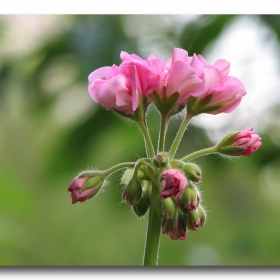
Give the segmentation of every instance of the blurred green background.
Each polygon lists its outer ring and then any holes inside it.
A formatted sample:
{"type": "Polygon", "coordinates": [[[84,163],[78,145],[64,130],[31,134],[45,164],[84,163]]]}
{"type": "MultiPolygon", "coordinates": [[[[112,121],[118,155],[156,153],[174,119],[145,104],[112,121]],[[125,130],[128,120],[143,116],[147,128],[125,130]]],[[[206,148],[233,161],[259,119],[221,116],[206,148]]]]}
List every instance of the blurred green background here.
{"type": "MultiPolygon", "coordinates": [[[[120,51],[137,54],[144,58],[150,53],[163,59],[171,58],[173,46],[186,49],[191,54],[202,54],[210,64],[222,57],[232,63],[232,73],[243,81],[248,92],[235,112],[216,116],[205,115],[195,118],[187,131],[177,153],[177,159],[191,152],[214,144],[229,132],[254,126],[255,130],[262,138],[263,146],[251,156],[231,161],[215,156],[198,158],[195,162],[203,169],[203,180],[200,186],[203,196],[203,204],[209,213],[206,225],[197,232],[190,232],[184,241],[171,241],[168,236],[162,234],[158,265],[165,266],[215,265],[224,266],[276,266],[280,264],[280,113],[280,58],[279,54],[280,32],[280,16],[275,15],[8,15],[0,15],[0,257],[0,266],[141,266],[147,223],[147,215],[140,219],[133,213],[129,205],[122,202],[123,187],[118,183],[122,173],[115,173],[110,178],[110,182],[98,196],[84,203],[71,204],[70,194],[67,189],[72,179],[81,171],[88,168],[106,169],[117,163],[136,160],[145,155],[144,143],[140,132],[133,123],[128,123],[95,103],[87,93],[87,76],[99,67],[120,63],[120,51]]],[[[159,118],[157,113],[151,109],[148,118],[151,134],[156,144],[159,118]]],[[[168,128],[167,147],[171,144],[180,123],[181,118],[175,118],[168,128]]]]}

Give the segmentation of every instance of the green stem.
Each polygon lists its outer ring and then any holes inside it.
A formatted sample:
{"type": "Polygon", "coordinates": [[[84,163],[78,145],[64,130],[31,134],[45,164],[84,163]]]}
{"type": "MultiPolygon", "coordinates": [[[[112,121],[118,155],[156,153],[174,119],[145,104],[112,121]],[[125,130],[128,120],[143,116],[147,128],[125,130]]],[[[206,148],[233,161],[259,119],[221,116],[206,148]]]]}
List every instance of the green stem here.
{"type": "Polygon", "coordinates": [[[182,123],[180,128],[178,132],[170,149],[170,154],[171,158],[173,158],[179,145],[184,133],[189,122],[192,117],[192,115],[188,113],[187,114],[185,119],[182,123]]]}
{"type": "Polygon", "coordinates": [[[103,173],[106,177],[117,171],[121,169],[126,168],[132,165],[133,164],[135,164],[135,162],[124,162],[126,163],[121,163],[114,166],[108,169],[103,173]]]}
{"type": "Polygon", "coordinates": [[[157,265],[159,246],[160,241],[161,225],[161,217],[159,211],[159,202],[160,200],[159,189],[157,185],[153,184],[152,187],[151,201],[149,213],[148,227],[147,232],[145,248],[144,257],[144,266],[155,266],[157,265]]]}
{"type": "Polygon", "coordinates": [[[168,118],[167,114],[161,114],[161,123],[159,139],[158,146],[158,152],[164,152],[165,140],[167,126],[169,121],[169,116],[168,118]]]}
{"type": "Polygon", "coordinates": [[[215,146],[213,147],[211,147],[200,150],[192,153],[188,155],[181,159],[181,161],[186,162],[191,160],[197,157],[210,154],[215,153],[217,153],[217,147],[215,146]]]}
{"type": "Polygon", "coordinates": [[[149,134],[148,130],[143,120],[137,122],[143,134],[145,141],[147,153],[147,157],[154,157],[155,155],[154,147],[153,146],[150,135],[149,134]]]}

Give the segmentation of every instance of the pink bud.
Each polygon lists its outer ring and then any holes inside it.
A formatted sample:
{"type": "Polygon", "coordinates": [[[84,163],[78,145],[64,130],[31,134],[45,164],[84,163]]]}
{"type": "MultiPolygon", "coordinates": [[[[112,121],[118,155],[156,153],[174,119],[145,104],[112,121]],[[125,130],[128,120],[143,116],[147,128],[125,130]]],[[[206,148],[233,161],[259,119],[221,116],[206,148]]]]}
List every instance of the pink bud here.
{"type": "Polygon", "coordinates": [[[71,192],[72,204],[74,204],[78,202],[83,202],[90,198],[95,194],[97,193],[101,186],[101,184],[94,186],[91,188],[87,188],[89,189],[82,190],[82,188],[87,180],[89,179],[89,177],[85,177],[79,178],[77,177],[72,180],[68,189],[69,192],[71,192]]]}
{"type": "Polygon", "coordinates": [[[260,141],[261,139],[257,133],[256,135],[253,131],[253,128],[248,128],[248,129],[240,131],[240,132],[235,139],[235,141],[232,145],[237,146],[245,149],[239,155],[250,156],[252,152],[256,151],[257,149],[261,147],[262,143],[260,141]]]}
{"type": "Polygon", "coordinates": [[[206,219],[206,213],[202,206],[200,204],[196,209],[189,212],[187,222],[187,228],[191,230],[196,231],[198,230],[198,227],[203,227],[205,223],[206,219]]]}
{"type": "Polygon", "coordinates": [[[262,143],[260,142],[261,138],[256,134],[253,132],[253,128],[249,128],[244,130],[231,133],[223,138],[217,146],[217,151],[222,154],[226,155],[235,156],[239,156],[243,155],[246,156],[250,156],[252,152],[256,151],[257,149],[261,147],[262,143]]]}
{"type": "Polygon", "coordinates": [[[171,219],[167,213],[163,218],[162,228],[162,232],[163,234],[167,234],[171,239],[172,240],[181,240],[185,239],[186,235],[186,224],[184,216],[180,213],[176,213],[176,216],[172,218],[171,219]]]}
{"type": "Polygon", "coordinates": [[[184,191],[187,185],[187,181],[184,175],[181,173],[176,169],[171,169],[164,171],[161,176],[161,181],[162,189],[163,189],[160,194],[161,198],[166,199],[164,198],[171,197],[178,198],[184,191]]]}

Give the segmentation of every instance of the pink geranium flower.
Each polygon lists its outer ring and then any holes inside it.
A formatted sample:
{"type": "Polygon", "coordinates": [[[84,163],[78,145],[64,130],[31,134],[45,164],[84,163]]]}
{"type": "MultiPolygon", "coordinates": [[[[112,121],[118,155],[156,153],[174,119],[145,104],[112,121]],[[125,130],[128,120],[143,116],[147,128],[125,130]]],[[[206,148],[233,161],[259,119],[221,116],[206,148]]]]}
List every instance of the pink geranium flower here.
{"type": "Polygon", "coordinates": [[[133,114],[138,107],[138,94],[143,98],[148,94],[150,94],[156,88],[158,76],[153,73],[151,68],[146,62],[146,61],[134,54],[130,55],[125,52],[121,52],[122,63],[118,66],[114,65],[110,67],[101,67],[90,74],[88,78],[89,82],[88,86],[88,90],[93,100],[100,104],[107,109],[114,109],[127,114],[133,114]]]}
{"type": "Polygon", "coordinates": [[[230,69],[230,64],[227,60],[221,59],[217,60],[213,65],[209,65],[201,55],[194,55],[193,60],[191,63],[192,66],[195,70],[197,75],[202,78],[203,77],[205,83],[203,92],[194,100],[189,105],[189,110],[191,110],[193,114],[207,113],[212,114],[218,114],[223,112],[228,113],[232,112],[240,103],[243,96],[247,94],[244,86],[240,80],[232,76],[228,76],[230,69]]]}
{"type": "MultiPolygon", "coordinates": [[[[197,76],[195,71],[190,64],[191,60],[188,56],[188,52],[182,49],[174,48],[173,50],[172,59],[167,60],[166,62],[156,57],[151,54],[147,59],[147,63],[152,67],[159,76],[159,81],[155,90],[159,97],[163,102],[177,92],[178,96],[177,105],[182,106],[190,96],[197,96],[202,93],[203,87],[203,83],[202,79],[197,76]]],[[[155,100],[154,100],[157,106],[160,107],[155,100]]]]}
{"type": "Polygon", "coordinates": [[[165,198],[170,197],[178,198],[184,191],[187,185],[187,181],[184,175],[181,173],[176,169],[171,169],[164,171],[161,176],[161,182],[162,190],[160,193],[161,198],[165,198]]]}

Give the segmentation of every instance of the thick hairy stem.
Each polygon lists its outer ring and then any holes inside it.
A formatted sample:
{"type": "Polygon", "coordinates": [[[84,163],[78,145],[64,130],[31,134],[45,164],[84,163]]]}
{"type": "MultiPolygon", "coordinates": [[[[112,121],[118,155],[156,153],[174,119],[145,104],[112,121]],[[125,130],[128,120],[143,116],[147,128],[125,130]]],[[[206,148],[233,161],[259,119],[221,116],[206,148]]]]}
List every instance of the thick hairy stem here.
{"type": "Polygon", "coordinates": [[[153,184],[152,187],[151,201],[149,213],[149,217],[148,224],[146,240],[144,255],[144,260],[143,262],[144,266],[155,266],[157,265],[159,246],[160,242],[161,224],[161,218],[159,210],[159,204],[160,200],[159,189],[157,185],[153,184]]]}

